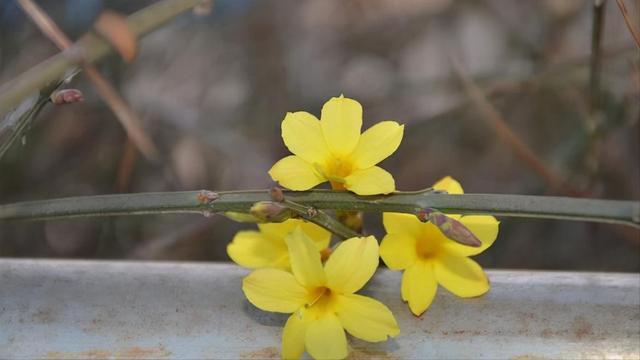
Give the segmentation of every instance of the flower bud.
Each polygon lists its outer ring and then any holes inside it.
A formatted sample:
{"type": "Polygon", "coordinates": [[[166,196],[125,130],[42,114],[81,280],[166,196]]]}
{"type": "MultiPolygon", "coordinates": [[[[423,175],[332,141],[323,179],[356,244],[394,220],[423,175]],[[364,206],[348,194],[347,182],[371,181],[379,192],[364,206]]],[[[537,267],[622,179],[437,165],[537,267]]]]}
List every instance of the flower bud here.
{"type": "Polygon", "coordinates": [[[262,201],[256,203],[252,206],[250,210],[250,214],[256,218],[261,221],[270,222],[282,222],[295,216],[292,211],[287,207],[281,203],[269,201],[262,201]]]}
{"type": "Polygon", "coordinates": [[[440,230],[446,237],[463,245],[475,247],[481,246],[482,242],[463,224],[457,220],[447,216],[441,212],[432,208],[428,208],[418,212],[417,217],[423,222],[428,221],[440,229],[440,230]]]}
{"type": "Polygon", "coordinates": [[[83,95],[81,91],[77,89],[64,89],[60,90],[56,90],[50,95],[50,99],[53,104],[58,105],[68,104],[82,101],[84,100],[83,95]]]}

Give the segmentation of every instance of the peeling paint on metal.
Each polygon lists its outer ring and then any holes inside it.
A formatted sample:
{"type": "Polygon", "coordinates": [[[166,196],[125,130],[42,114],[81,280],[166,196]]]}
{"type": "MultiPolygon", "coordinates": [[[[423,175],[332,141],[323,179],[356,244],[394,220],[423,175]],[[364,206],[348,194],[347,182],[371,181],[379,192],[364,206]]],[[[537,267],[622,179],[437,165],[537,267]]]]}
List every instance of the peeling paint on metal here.
{"type": "MultiPolygon", "coordinates": [[[[0,267],[0,358],[119,358],[142,359],[175,358],[278,358],[282,331],[287,315],[263,312],[245,301],[241,289],[241,280],[249,271],[227,264],[206,264],[25,260],[1,259],[0,267]]],[[[394,312],[401,328],[400,336],[381,343],[368,343],[350,337],[351,359],[458,358],[501,358],[523,360],[555,358],[607,358],[640,359],[640,274],[488,271],[493,288],[486,296],[470,299],[458,298],[441,289],[429,310],[420,317],[413,316],[399,297],[400,272],[379,271],[363,292],[384,302],[394,312]]]]}

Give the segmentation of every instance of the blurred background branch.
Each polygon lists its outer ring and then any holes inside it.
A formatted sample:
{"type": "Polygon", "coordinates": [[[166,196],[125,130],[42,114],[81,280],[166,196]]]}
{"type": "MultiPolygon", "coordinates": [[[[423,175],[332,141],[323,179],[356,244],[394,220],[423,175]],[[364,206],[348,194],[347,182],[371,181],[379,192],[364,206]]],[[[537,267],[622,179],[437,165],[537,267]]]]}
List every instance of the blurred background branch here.
{"type": "MultiPolygon", "coordinates": [[[[81,39],[69,49],[48,59],[25,72],[16,78],[0,86],[0,114],[4,114],[15,107],[26,97],[53,82],[60,80],[65,72],[77,67],[82,63],[94,63],[115,50],[106,40],[95,34],[89,33],[81,39]]],[[[176,16],[192,8],[203,0],[187,0],[179,1],[163,0],[137,12],[128,17],[127,23],[137,37],[143,36],[166,23],[176,16]]]]}
{"type": "MultiPolygon", "coordinates": [[[[156,147],[151,139],[144,130],[141,121],[135,112],[100,73],[94,66],[81,60],[83,70],[98,92],[106,101],[117,116],[128,135],[142,153],[150,159],[154,159],[158,156],[156,147]]],[[[72,47],[72,42],[36,3],[31,0],[18,0],[19,4],[47,37],[54,42],[60,50],[66,50],[72,47]]],[[[106,23],[105,19],[114,19],[116,13],[106,13],[106,17],[99,17],[98,24],[104,23],[101,27],[103,32],[117,33],[121,36],[114,35],[114,37],[127,37],[134,47],[128,50],[131,55],[123,55],[127,61],[131,61],[134,55],[137,40],[128,27],[125,21],[119,22],[113,20],[106,23]]],[[[111,42],[111,45],[122,53],[118,43],[111,42]]],[[[113,37],[104,37],[108,39],[113,37]]]]}

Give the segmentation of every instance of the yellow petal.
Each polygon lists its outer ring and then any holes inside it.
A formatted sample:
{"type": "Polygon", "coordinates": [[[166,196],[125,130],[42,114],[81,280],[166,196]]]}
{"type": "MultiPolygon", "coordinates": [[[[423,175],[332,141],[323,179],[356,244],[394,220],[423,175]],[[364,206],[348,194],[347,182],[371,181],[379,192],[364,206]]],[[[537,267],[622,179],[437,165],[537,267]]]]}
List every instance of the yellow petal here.
{"type": "Polygon", "coordinates": [[[346,336],[344,330],[337,317],[332,314],[328,314],[316,320],[311,322],[308,327],[306,332],[305,341],[306,349],[311,356],[316,359],[344,359],[348,354],[346,336]]]}
{"type": "Polygon", "coordinates": [[[449,176],[441,179],[435,183],[432,187],[437,190],[444,190],[451,194],[464,194],[463,188],[458,181],[449,176]]]}
{"type": "Polygon", "coordinates": [[[313,165],[294,155],[291,155],[284,158],[275,163],[269,171],[269,174],[273,180],[278,182],[280,185],[289,189],[298,191],[310,189],[326,180],[322,175],[317,172],[313,165]]]}
{"type": "Polygon", "coordinates": [[[417,260],[416,242],[416,238],[405,234],[387,234],[383,239],[380,245],[380,255],[387,266],[393,270],[401,270],[407,268],[413,264],[417,260]]]}
{"type": "Polygon", "coordinates": [[[331,233],[325,229],[313,223],[307,221],[296,219],[290,219],[280,223],[270,223],[258,224],[260,231],[268,238],[281,242],[286,252],[286,246],[284,238],[298,226],[313,240],[319,250],[325,249],[329,244],[331,236],[331,233]]]}
{"type": "Polygon", "coordinates": [[[369,168],[355,171],[345,178],[345,188],[359,195],[389,194],[395,190],[395,183],[392,175],[380,167],[375,166],[369,168]]]}
{"type": "Polygon", "coordinates": [[[322,266],[320,254],[315,244],[304,232],[300,227],[296,227],[290,234],[286,236],[285,240],[289,250],[290,260],[292,272],[299,283],[308,288],[324,285],[326,281],[325,274],[322,266]]]}
{"type": "Polygon", "coordinates": [[[413,265],[405,270],[402,277],[401,290],[402,299],[408,302],[411,311],[414,315],[419,316],[429,307],[433,300],[437,289],[437,283],[433,268],[433,264],[429,261],[416,261],[413,265]]]}
{"type": "Polygon", "coordinates": [[[376,239],[372,235],[367,237],[351,238],[341,243],[328,259],[325,265],[325,271],[327,278],[327,286],[338,293],[347,294],[356,292],[374,275],[379,263],[379,248],[376,239]]]}
{"type": "Polygon", "coordinates": [[[359,141],[362,124],[362,106],[355,100],[341,96],[332,98],[324,104],[321,113],[321,127],[327,144],[330,150],[335,156],[344,157],[350,154],[355,148],[359,141]]]}
{"type": "Polygon", "coordinates": [[[463,257],[457,257],[443,254],[437,258],[434,264],[435,273],[438,283],[454,294],[461,297],[472,297],[479,296],[485,293],[489,290],[489,284],[487,278],[479,264],[469,258],[463,257]]]}
{"type": "Polygon", "coordinates": [[[422,235],[423,231],[422,229],[424,225],[415,215],[400,213],[383,213],[383,222],[385,230],[389,234],[402,234],[417,238],[422,235]]]}
{"type": "Polygon", "coordinates": [[[221,214],[225,216],[228,218],[237,222],[252,223],[256,223],[261,221],[252,215],[247,213],[237,212],[225,212],[221,214]]]}
{"type": "Polygon", "coordinates": [[[288,251],[283,239],[279,243],[270,239],[257,231],[239,231],[234,237],[232,242],[227,245],[227,252],[230,258],[239,265],[250,268],[273,267],[285,269],[289,267],[288,262],[288,251]]]}
{"type": "Polygon", "coordinates": [[[348,295],[340,295],[336,313],[343,327],[352,335],[363,340],[371,342],[376,342],[385,341],[388,336],[394,337],[398,334],[400,330],[396,321],[392,313],[389,308],[380,302],[368,297],[356,294],[350,294],[348,295]]]}
{"type": "Polygon", "coordinates": [[[372,167],[392,154],[399,146],[403,136],[404,125],[400,125],[394,121],[383,121],[373,126],[367,130],[361,135],[357,146],[351,156],[354,166],[359,169],[363,169],[372,167]]]}
{"type": "Polygon", "coordinates": [[[282,270],[274,269],[257,269],[243,279],[243,283],[242,288],[248,300],[254,305],[262,310],[285,313],[290,313],[295,311],[301,307],[305,301],[307,293],[305,289],[299,284],[291,273],[282,270]]]}
{"type": "Polygon", "coordinates": [[[309,324],[309,320],[303,317],[297,312],[289,317],[283,329],[282,346],[282,359],[299,359],[305,351],[305,336],[309,324]]]}
{"type": "Polygon", "coordinates": [[[258,224],[259,231],[266,237],[274,241],[281,241],[286,250],[286,244],[284,240],[287,235],[293,231],[296,227],[301,225],[303,221],[296,219],[289,219],[280,223],[264,223],[258,224]]]}
{"type": "Polygon", "coordinates": [[[472,256],[481,253],[493,244],[496,239],[498,234],[499,223],[493,216],[485,216],[470,215],[466,216],[462,216],[459,220],[483,243],[480,247],[473,247],[465,246],[448,239],[442,245],[444,250],[450,254],[456,256],[472,256]]]}
{"type": "Polygon", "coordinates": [[[291,152],[307,162],[312,164],[316,163],[323,164],[330,155],[321,127],[320,122],[316,117],[306,112],[287,113],[281,125],[283,139],[286,146],[291,152]]]}

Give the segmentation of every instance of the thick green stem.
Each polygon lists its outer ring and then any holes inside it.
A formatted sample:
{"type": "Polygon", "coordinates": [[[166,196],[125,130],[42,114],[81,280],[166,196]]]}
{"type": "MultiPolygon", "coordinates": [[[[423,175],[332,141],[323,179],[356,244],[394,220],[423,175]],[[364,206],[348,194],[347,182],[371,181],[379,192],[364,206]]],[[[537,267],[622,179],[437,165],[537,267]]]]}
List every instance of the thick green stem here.
{"type": "MultiPolygon", "coordinates": [[[[411,192],[399,192],[383,196],[359,196],[349,192],[321,190],[313,190],[301,192],[285,191],[285,198],[296,203],[322,210],[348,210],[374,212],[401,212],[414,214],[423,208],[435,208],[444,213],[463,214],[489,214],[499,216],[557,219],[614,223],[640,227],[640,202],[634,201],[604,200],[540,196],[484,194],[453,195],[434,193],[430,190],[411,192]]],[[[273,201],[267,189],[254,191],[239,191],[219,192],[215,200],[203,201],[199,191],[90,196],[26,202],[0,206],[0,220],[25,219],[42,219],[143,214],[184,213],[248,212],[253,204],[260,201],[273,201]]]]}

